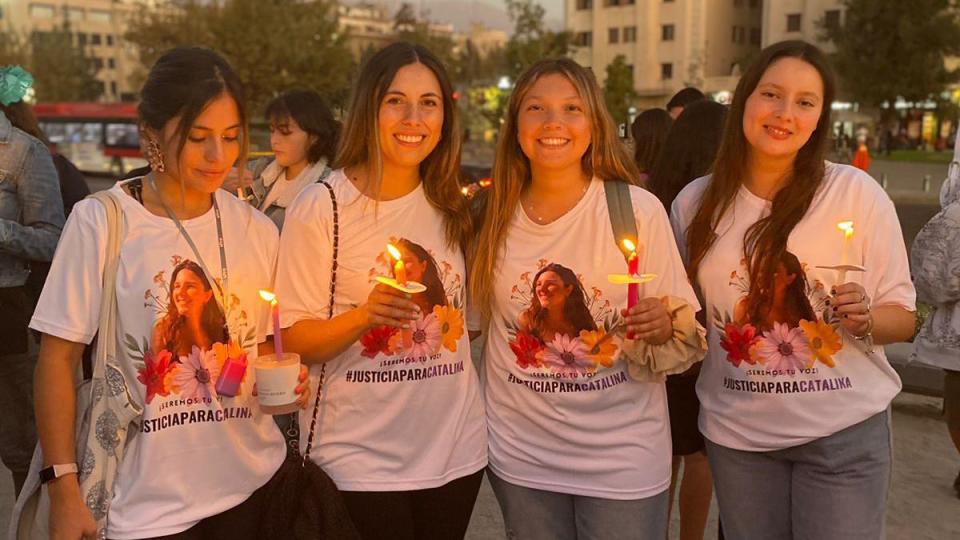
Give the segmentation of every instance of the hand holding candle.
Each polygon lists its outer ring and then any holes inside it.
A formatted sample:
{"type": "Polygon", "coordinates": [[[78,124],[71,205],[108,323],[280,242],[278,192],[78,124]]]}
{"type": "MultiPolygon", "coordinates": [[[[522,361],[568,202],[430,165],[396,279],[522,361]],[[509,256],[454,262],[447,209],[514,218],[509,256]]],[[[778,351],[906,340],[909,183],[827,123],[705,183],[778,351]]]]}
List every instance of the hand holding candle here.
{"type": "Polygon", "coordinates": [[[275,294],[266,290],[259,290],[262,299],[270,303],[272,319],[275,353],[258,357],[254,365],[256,374],[258,398],[262,412],[269,414],[284,414],[296,411],[300,406],[297,400],[298,379],[301,373],[300,355],[293,353],[284,354],[282,344],[278,302],[275,294]]]}

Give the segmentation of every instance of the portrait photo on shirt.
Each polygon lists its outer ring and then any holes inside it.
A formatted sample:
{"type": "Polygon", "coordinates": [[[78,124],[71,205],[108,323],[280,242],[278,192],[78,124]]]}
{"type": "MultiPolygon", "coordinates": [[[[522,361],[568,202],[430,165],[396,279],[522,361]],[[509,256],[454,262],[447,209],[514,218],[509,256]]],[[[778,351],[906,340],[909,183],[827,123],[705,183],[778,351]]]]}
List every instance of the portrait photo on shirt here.
{"type": "Polygon", "coordinates": [[[829,309],[827,302],[829,295],[821,281],[808,278],[807,267],[794,253],[784,251],[770,284],[754,292],[752,296],[745,260],[741,262],[741,268],[730,273],[729,285],[737,290],[740,294],[731,314],[714,308],[713,321],[721,337],[720,345],[727,353],[727,360],[736,367],[761,368],[773,374],[790,375],[814,368],[818,363],[827,367],[835,367],[833,356],[843,348],[839,329],[841,320],[829,309]]]}
{"type": "Polygon", "coordinates": [[[505,321],[510,340],[509,344],[516,357],[516,363],[527,375],[569,379],[593,376],[602,369],[612,367],[618,350],[618,345],[614,338],[614,332],[620,321],[619,315],[599,288],[591,286],[589,294],[577,272],[563,264],[541,260],[538,270],[522,273],[518,284],[513,286],[510,298],[524,305],[515,322],[505,321]]]}
{"type": "MultiPolygon", "coordinates": [[[[360,355],[373,359],[381,355],[408,357],[423,363],[444,350],[456,352],[459,339],[464,333],[463,298],[463,280],[448,261],[438,262],[433,253],[422,245],[407,238],[391,238],[389,242],[399,250],[406,273],[406,281],[422,284],[425,288],[423,292],[412,294],[411,299],[420,309],[420,316],[411,322],[411,329],[405,333],[396,327],[380,326],[370,330],[359,340],[364,349],[360,355]]],[[[385,275],[396,279],[395,268],[392,257],[385,252],[376,257],[377,266],[368,271],[372,281],[377,275],[385,275]]]]}

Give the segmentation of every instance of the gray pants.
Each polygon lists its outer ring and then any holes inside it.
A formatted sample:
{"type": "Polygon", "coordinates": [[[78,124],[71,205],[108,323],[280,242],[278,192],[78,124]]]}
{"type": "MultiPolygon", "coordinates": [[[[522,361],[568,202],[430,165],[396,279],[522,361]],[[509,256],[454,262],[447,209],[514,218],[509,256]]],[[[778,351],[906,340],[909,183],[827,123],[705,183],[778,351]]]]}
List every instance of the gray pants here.
{"type": "Polygon", "coordinates": [[[502,511],[506,529],[506,535],[509,540],[663,540],[667,533],[668,490],[648,498],[632,500],[616,500],[566,494],[528,488],[512,484],[498,477],[488,469],[488,476],[502,511]]]}
{"type": "Polygon", "coordinates": [[[0,356],[0,456],[4,465],[12,471],[16,493],[18,493],[27,474],[37,440],[33,403],[33,377],[37,359],[36,348],[31,339],[31,350],[27,353],[0,356]]]}
{"type": "Polygon", "coordinates": [[[724,536],[730,540],[874,540],[884,538],[885,510],[891,474],[892,454],[890,415],[888,410],[834,434],[799,446],[768,452],[747,452],[724,447],[707,440],[707,452],[714,478],[724,536]]]}

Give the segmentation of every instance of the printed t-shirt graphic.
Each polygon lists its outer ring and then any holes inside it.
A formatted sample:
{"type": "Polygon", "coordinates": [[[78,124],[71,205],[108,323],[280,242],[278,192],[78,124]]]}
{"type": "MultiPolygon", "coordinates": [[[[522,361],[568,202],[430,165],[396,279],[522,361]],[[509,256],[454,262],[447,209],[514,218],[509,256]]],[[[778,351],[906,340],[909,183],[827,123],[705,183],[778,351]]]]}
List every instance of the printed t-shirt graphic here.
{"type": "MultiPolygon", "coordinates": [[[[344,491],[391,491],[429,489],[475,472],[486,466],[486,430],[479,387],[464,326],[465,296],[465,264],[459,248],[447,246],[441,214],[428,203],[422,185],[398,199],[377,202],[361,194],[339,169],[327,177],[337,200],[339,232],[334,316],[344,313],[366,303],[378,276],[393,277],[395,261],[385,250],[388,243],[400,250],[408,280],[424,284],[427,290],[412,296],[421,313],[407,332],[382,326],[369,329],[345,351],[327,364],[314,448],[310,454],[344,491]]],[[[306,187],[286,214],[277,272],[277,292],[281,307],[281,326],[288,327],[303,319],[327,319],[331,288],[333,213],[329,190],[324,184],[306,187]]],[[[321,367],[311,366],[311,381],[316,391],[321,367]]],[[[301,415],[301,433],[309,433],[310,415],[301,415]]]]}
{"type": "MultiPolygon", "coordinates": [[[[490,468],[500,477],[514,484],[535,489],[620,500],[638,499],[656,495],[669,487],[671,454],[665,390],[663,383],[641,383],[630,379],[625,362],[619,358],[623,337],[621,310],[627,305],[627,286],[609,284],[607,274],[627,272],[627,264],[613,236],[602,181],[593,179],[579,203],[562,217],[547,225],[535,224],[520,207],[511,219],[500,263],[496,269],[491,321],[486,336],[484,379],[490,443],[490,468]]],[[[664,209],[655,197],[638,187],[629,188],[639,235],[641,272],[658,274],[657,280],[641,285],[641,297],[679,296],[699,310],[675,246],[664,209]]]]}
{"type": "MultiPolygon", "coordinates": [[[[743,237],[750,226],[770,211],[770,203],[741,188],[733,203],[716,228],[717,240],[701,264],[698,280],[707,310],[709,348],[697,386],[701,402],[700,429],[711,441],[734,449],[764,451],[799,445],[832,434],[884,410],[900,388],[900,380],[878,345],[870,353],[867,346],[842,330],[840,318],[826,303],[838,279],[835,271],[818,267],[841,263],[844,238],[836,223],[854,220],[856,232],[850,244],[850,263],[863,266],[866,272],[849,272],[845,281],[861,283],[874,305],[897,305],[914,311],[915,294],[910,278],[901,231],[892,201],[868,174],[848,166],[827,163],[825,178],[806,215],[792,231],[772,283],[765,286],[773,300],[765,304],[749,297],[750,282],[743,255],[743,237]]],[[[703,177],[684,189],[673,204],[672,219],[681,252],[685,251],[685,234],[710,177],[703,177]]]]}
{"type": "MultiPolygon", "coordinates": [[[[221,211],[229,282],[226,314],[219,307],[214,297],[218,284],[209,282],[172,220],[152,214],[117,185],[112,188],[122,207],[125,230],[116,285],[118,302],[117,339],[118,362],[134,399],[143,404],[143,417],[120,466],[109,513],[108,536],[119,540],[177,534],[204,518],[237,506],[272,476],[285,456],[283,440],[271,417],[260,414],[253,391],[252,364],[266,327],[267,305],[256,295],[259,289],[270,288],[278,240],[275,226],[266,218],[225,192],[215,194],[221,211]]],[[[30,326],[37,330],[75,342],[89,343],[97,332],[102,275],[105,263],[106,214],[99,202],[88,200],[77,204],[66,226],[46,286],[30,326]]],[[[212,208],[206,215],[182,221],[208,267],[219,274],[220,262],[215,216],[212,208]]],[[[118,391],[123,379],[109,381],[107,391],[118,391]]]]}

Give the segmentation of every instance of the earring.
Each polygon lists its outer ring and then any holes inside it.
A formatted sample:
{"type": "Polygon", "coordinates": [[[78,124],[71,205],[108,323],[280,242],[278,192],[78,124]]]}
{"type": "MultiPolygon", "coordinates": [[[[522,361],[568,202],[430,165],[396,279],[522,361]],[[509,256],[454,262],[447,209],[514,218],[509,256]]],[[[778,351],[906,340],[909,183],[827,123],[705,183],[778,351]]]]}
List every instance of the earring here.
{"type": "Polygon", "coordinates": [[[150,166],[155,172],[165,172],[165,166],[163,158],[163,154],[157,142],[151,138],[147,138],[147,149],[146,156],[150,166]]]}

